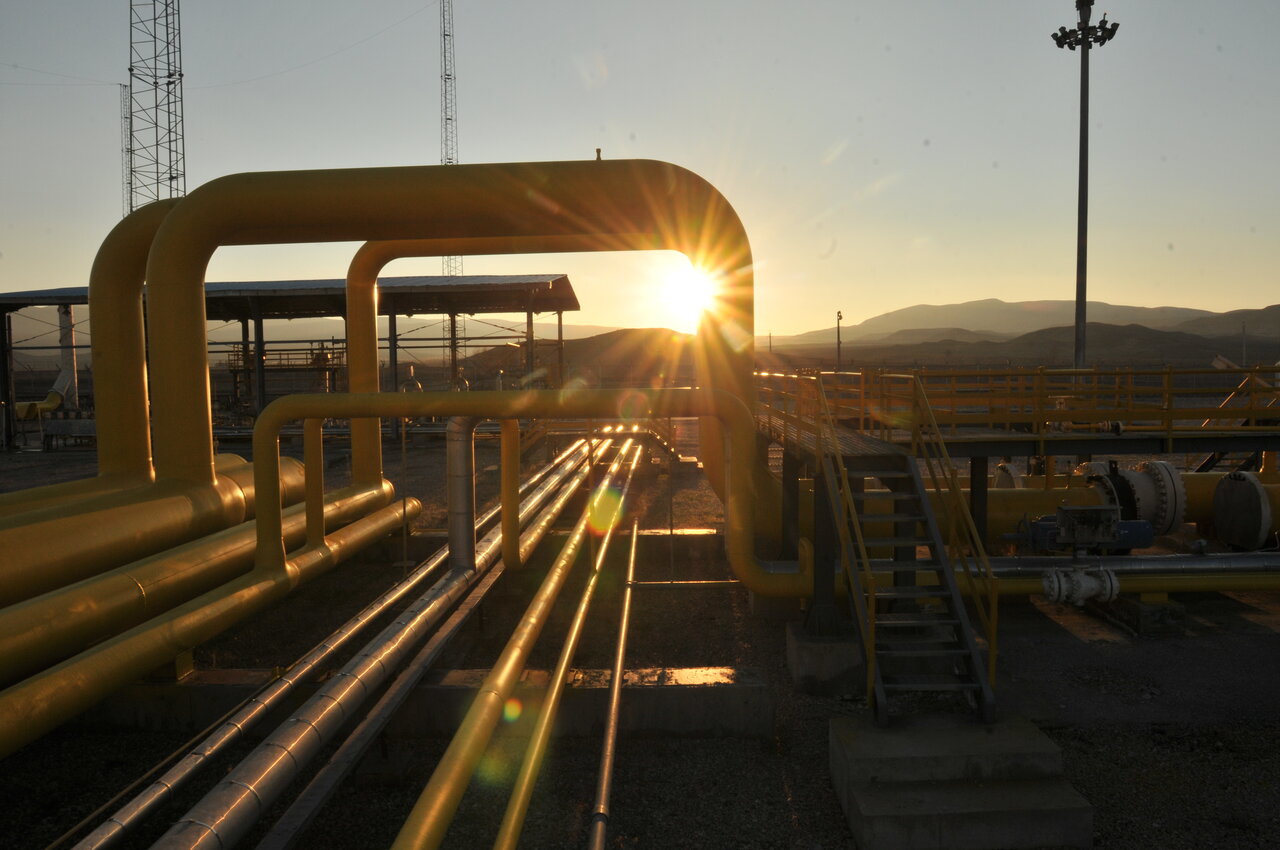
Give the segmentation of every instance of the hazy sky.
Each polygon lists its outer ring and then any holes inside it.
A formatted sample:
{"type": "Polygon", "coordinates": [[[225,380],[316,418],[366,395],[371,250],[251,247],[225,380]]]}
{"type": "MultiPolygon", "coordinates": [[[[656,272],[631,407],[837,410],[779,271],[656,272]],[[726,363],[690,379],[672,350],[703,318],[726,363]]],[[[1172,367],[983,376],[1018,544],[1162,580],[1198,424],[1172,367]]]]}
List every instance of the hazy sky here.
{"type": "MultiPolygon", "coordinates": [[[[1052,43],[1048,33],[1075,20],[1071,0],[734,2],[554,2],[455,0],[460,150],[463,162],[547,160],[639,157],[672,161],[703,175],[726,195],[746,224],[757,264],[757,331],[784,334],[831,326],[838,308],[850,322],[921,302],[1074,297],[1079,58],[1052,43]]],[[[1093,52],[1090,298],[1117,303],[1231,309],[1276,303],[1280,240],[1280,4],[1270,0],[1206,3],[1187,0],[1099,0],[1121,26],[1115,41],[1093,52]]],[[[437,4],[408,0],[355,3],[332,0],[188,0],[181,9],[188,189],[238,171],[425,164],[439,162],[439,14],[437,4]]],[[[129,56],[126,0],[4,0],[0,25],[0,291],[83,284],[99,241],[122,213],[119,95],[129,56]]],[[[635,326],[675,324],[656,292],[677,258],[656,254],[467,259],[467,273],[568,272],[584,305],[574,322],[635,326]]],[[[208,270],[210,280],[342,277],[355,244],[221,249],[208,270]]],[[[439,261],[397,261],[387,274],[439,273],[439,261]]]]}

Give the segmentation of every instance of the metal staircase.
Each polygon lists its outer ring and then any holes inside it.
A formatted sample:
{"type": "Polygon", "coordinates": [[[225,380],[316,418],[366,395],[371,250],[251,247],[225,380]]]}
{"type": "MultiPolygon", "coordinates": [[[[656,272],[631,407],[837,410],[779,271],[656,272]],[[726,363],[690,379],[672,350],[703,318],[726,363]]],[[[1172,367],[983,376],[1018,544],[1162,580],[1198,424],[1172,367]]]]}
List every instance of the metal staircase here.
{"type": "Polygon", "coordinates": [[[868,696],[879,724],[889,722],[891,699],[912,694],[951,692],[963,695],[985,723],[995,720],[991,679],[957,581],[954,554],[962,564],[976,609],[986,629],[988,649],[994,650],[996,596],[990,570],[960,491],[944,451],[938,456],[939,440],[931,439],[922,421],[915,456],[885,441],[839,431],[820,397],[820,465],[839,538],[842,565],[849,588],[850,612],[859,627],[866,655],[868,696]],[[944,493],[942,504],[950,511],[951,545],[945,544],[916,457],[920,456],[935,488],[944,493]],[[890,501],[890,513],[867,513],[868,500],[890,501]],[[872,560],[867,553],[883,549],[892,550],[891,558],[872,560]],[[866,483],[879,484],[870,496],[866,483]],[[987,606],[983,602],[979,589],[987,590],[987,606]]]}

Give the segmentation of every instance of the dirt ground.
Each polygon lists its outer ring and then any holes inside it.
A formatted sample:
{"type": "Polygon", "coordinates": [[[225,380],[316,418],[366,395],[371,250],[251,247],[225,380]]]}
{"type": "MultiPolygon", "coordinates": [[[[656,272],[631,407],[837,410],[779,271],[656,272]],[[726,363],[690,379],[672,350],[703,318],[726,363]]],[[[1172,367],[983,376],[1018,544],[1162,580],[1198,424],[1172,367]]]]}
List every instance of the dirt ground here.
{"type": "MultiPolygon", "coordinates": [[[[1096,848],[1280,848],[1280,593],[1176,595],[1176,615],[1164,633],[1138,636],[1094,613],[1027,598],[1002,600],[997,699],[1002,713],[1027,715],[1064,749],[1068,778],[1096,808],[1096,848]]],[[[742,588],[636,591],[628,665],[729,666],[752,669],[765,680],[774,704],[773,732],[765,739],[621,739],[610,837],[610,847],[840,848],[852,843],[827,773],[827,723],[831,717],[866,712],[864,702],[850,694],[822,698],[795,693],[786,669],[782,623],[754,616],[742,588]]],[[[94,725],[91,718],[50,735],[0,762],[0,797],[7,816],[0,847],[42,847],[185,739],[189,733],[140,732],[94,725]]],[[[267,667],[287,664],[404,571],[391,557],[357,562],[317,580],[267,614],[200,648],[196,658],[203,667],[267,667]]],[[[402,745],[418,767],[398,782],[363,782],[346,787],[305,840],[304,846],[344,848],[386,846],[411,808],[446,742],[430,740],[402,745]]],[[[522,847],[582,846],[588,826],[600,741],[568,738],[555,741],[533,800],[522,847]]],[[[719,505],[695,463],[661,458],[642,465],[629,502],[630,514],[648,529],[722,527],[719,505]]],[[[482,776],[471,784],[446,846],[477,847],[491,844],[525,741],[506,734],[491,747],[482,776]]],[[[523,607],[529,577],[499,581],[496,594],[443,661],[455,667],[484,667],[495,658],[523,607]]],[[[718,547],[698,536],[645,539],[638,578],[728,578],[730,573],[718,547]]],[[[430,505],[418,527],[443,526],[441,444],[426,442],[400,459],[398,446],[386,446],[388,476],[430,505]]],[[[574,665],[609,667],[621,595],[621,544],[609,563],[574,665]]],[[[93,473],[92,451],[0,455],[0,491],[93,473]]],[[[529,662],[535,669],[552,667],[586,572],[580,562],[529,662]]],[[[496,487],[497,440],[480,440],[476,450],[481,502],[491,499],[496,487]]],[[[204,791],[202,785],[165,810],[166,821],[144,829],[133,846],[147,846],[204,791]]],[[[681,454],[695,454],[693,426],[677,435],[681,454]]],[[[334,449],[330,484],[341,482],[342,451],[334,449]]],[[[226,760],[207,772],[210,781],[226,769],[226,760]]]]}

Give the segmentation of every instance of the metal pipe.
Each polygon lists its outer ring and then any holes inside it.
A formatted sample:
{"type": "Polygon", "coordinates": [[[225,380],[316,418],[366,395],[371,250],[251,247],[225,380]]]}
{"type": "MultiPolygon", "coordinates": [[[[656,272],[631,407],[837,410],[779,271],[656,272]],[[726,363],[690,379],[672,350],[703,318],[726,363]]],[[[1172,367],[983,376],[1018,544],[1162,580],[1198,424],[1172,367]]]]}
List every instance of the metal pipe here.
{"type": "Polygon", "coordinates": [[[621,692],[625,667],[625,659],[633,590],[638,536],[638,520],[633,525],[625,588],[619,620],[615,657],[611,676],[609,702],[601,753],[598,782],[588,842],[589,850],[603,850],[610,816],[609,807],[616,751],[616,744],[619,726],[621,692]]]}
{"type": "Polygon", "coordinates": [[[288,850],[296,845],[319,813],[377,740],[396,712],[435,663],[440,654],[478,607],[492,586],[505,571],[505,562],[499,561],[472,586],[467,596],[410,661],[351,733],[326,761],[256,846],[256,850],[288,850]]]}
{"type": "Polygon", "coordinates": [[[518,546],[515,542],[518,537],[518,516],[511,506],[516,503],[515,494],[519,479],[521,460],[521,442],[519,421],[515,419],[502,419],[501,424],[500,461],[502,514],[501,519],[503,531],[503,560],[508,570],[519,570],[522,566],[518,546]]]}
{"type": "Polygon", "coordinates": [[[89,275],[89,309],[94,321],[91,345],[95,382],[95,427],[99,462],[98,477],[0,494],[0,516],[58,504],[65,504],[81,498],[123,490],[153,480],[145,372],[142,367],[145,357],[142,294],[147,256],[156,233],[178,199],[156,201],[130,213],[113,227],[98,249],[89,275]]]}
{"type": "MultiPolygon", "coordinates": [[[[296,394],[276,400],[259,418],[254,431],[255,458],[278,457],[278,433],[286,422],[320,416],[347,418],[375,416],[436,416],[465,415],[492,418],[528,417],[560,419],[620,418],[631,420],[685,415],[716,419],[725,435],[730,457],[743,461],[726,467],[728,491],[725,540],[728,558],[736,576],[752,591],[763,596],[811,596],[812,580],[793,562],[763,562],[755,558],[753,460],[756,456],[756,424],[745,403],[727,392],[707,389],[625,389],[621,390],[578,390],[571,392],[528,390],[505,392],[361,394],[296,394]]],[[[255,485],[260,505],[256,519],[259,531],[258,566],[266,569],[285,569],[284,553],[280,541],[280,511],[271,509],[278,487],[271,463],[257,463],[255,485]]]]}
{"type": "MultiPolygon", "coordinates": [[[[471,570],[450,569],[444,577],[375,638],[335,676],[211,790],[157,842],[156,847],[223,848],[232,846],[246,833],[295,776],[391,674],[423,636],[452,608],[499,557],[501,528],[487,534],[471,570]]],[[[539,541],[585,478],[586,470],[575,475],[534,527],[533,533],[539,541]]]]}
{"type": "Polygon", "coordinates": [[[1207,555],[1162,555],[1088,556],[1082,559],[1074,559],[1068,556],[1014,557],[991,557],[989,561],[997,578],[1039,577],[1044,570],[1084,566],[1105,568],[1120,576],[1139,575],[1207,575],[1232,572],[1239,573],[1280,572],[1280,552],[1251,552],[1207,555]]]}
{"type": "MultiPolygon", "coordinates": [[[[105,638],[115,635],[240,575],[253,566],[256,537],[255,526],[248,522],[0,610],[0,685],[8,684],[71,656],[105,638]]],[[[328,524],[335,529],[387,503],[386,488],[343,489],[329,495],[324,506],[328,524]]],[[[291,548],[304,542],[309,524],[300,505],[288,509],[285,527],[287,542],[291,548]]]]}
{"type": "Polygon", "coordinates": [[[233,480],[220,475],[213,486],[191,486],[179,481],[168,481],[82,499],[63,506],[56,505],[0,520],[0,551],[22,553],[0,566],[0,607],[20,601],[239,523],[245,521],[245,494],[233,480]]]}
{"type": "MultiPolygon", "coordinates": [[[[570,236],[593,236],[594,250],[678,250],[721,277],[717,309],[706,313],[699,343],[709,379],[703,385],[724,390],[743,400],[752,400],[753,278],[749,243],[740,220],[723,196],[699,176],[665,162],[621,161],[430,166],[230,175],[207,183],[184,197],[159,230],[148,259],[148,305],[157,319],[149,326],[152,347],[166,355],[152,364],[152,387],[167,403],[154,412],[155,462],[158,475],[208,483],[212,453],[202,277],[213,252],[222,245],[420,238],[438,239],[448,255],[464,255],[473,238],[517,239],[532,242],[570,236]]],[[[720,456],[718,424],[708,421],[707,454],[720,456]]]]}
{"type": "MultiPolygon", "coordinates": [[[[1226,572],[1202,574],[1117,574],[1120,593],[1230,592],[1237,591],[1269,591],[1280,590],[1280,573],[1269,572],[1233,573],[1226,572]]],[[[1040,578],[1019,577],[998,580],[996,586],[1001,596],[1040,595],[1043,591],[1040,578]]],[[[969,584],[965,577],[958,575],[957,580],[962,593],[970,593],[969,584]]]]}
{"type": "MultiPolygon", "coordinates": [[[[231,717],[185,757],[119,810],[78,845],[77,849],[111,847],[166,802],[202,768],[276,708],[295,691],[298,684],[311,678],[317,670],[358,635],[363,628],[437,575],[448,559],[448,548],[441,548],[402,581],[387,591],[295,663],[278,679],[268,685],[240,711],[231,717]]],[[[524,489],[531,493],[522,508],[522,515],[538,510],[581,466],[586,456],[586,442],[579,440],[527,481],[524,489]]],[[[479,518],[479,526],[489,525],[498,512],[492,508],[479,518]]]]}
{"type": "Polygon", "coordinates": [[[449,419],[446,429],[448,537],[451,567],[456,570],[469,570],[475,568],[476,547],[475,538],[475,487],[474,432],[478,417],[454,416],[449,419]]]}
{"type": "MultiPolygon", "coordinates": [[[[467,597],[408,664],[360,723],[335,751],[258,845],[258,850],[286,850],[294,845],[318,812],[334,794],[342,781],[354,768],[448,643],[482,600],[492,585],[506,569],[507,532],[504,528],[502,540],[503,557],[473,586],[467,597]]],[[[532,551],[535,541],[532,533],[520,537],[518,525],[516,550],[532,551]]],[[[541,536],[559,513],[558,509],[544,514],[548,522],[537,523],[544,528],[537,536],[541,536]]],[[[585,470],[577,481],[585,481],[585,470]]]]}
{"type": "MultiPolygon", "coordinates": [[[[574,656],[583,631],[595,589],[606,559],[616,526],[620,521],[634,473],[644,448],[636,444],[616,505],[600,507],[598,500],[603,491],[598,491],[595,505],[591,509],[593,514],[592,523],[597,529],[604,523],[605,530],[596,553],[594,566],[582,593],[551,678],[494,844],[495,848],[513,848],[517,846],[537,778],[543,761],[574,656]],[[610,515],[602,517],[601,512],[612,510],[610,515]]],[[[634,442],[628,438],[619,452],[620,459],[624,459],[634,442]]]]}
{"type": "Polygon", "coordinates": [[[255,569],[247,574],[24,681],[0,692],[0,758],[95,704],[125,682],[144,675],[282,597],[297,584],[323,572],[398,528],[408,515],[416,515],[422,507],[416,499],[408,499],[380,509],[329,535],[324,546],[303,551],[280,570],[255,569]]]}
{"type": "MultiPolygon", "coordinates": [[[[505,703],[523,670],[528,654],[540,633],[588,534],[590,509],[584,511],[505,647],[480,688],[476,697],[393,844],[395,849],[439,847],[442,843],[450,821],[497,724],[501,719],[505,703]]],[[[621,463],[620,452],[600,484],[598,492],[610,486],[621,463]]]]}

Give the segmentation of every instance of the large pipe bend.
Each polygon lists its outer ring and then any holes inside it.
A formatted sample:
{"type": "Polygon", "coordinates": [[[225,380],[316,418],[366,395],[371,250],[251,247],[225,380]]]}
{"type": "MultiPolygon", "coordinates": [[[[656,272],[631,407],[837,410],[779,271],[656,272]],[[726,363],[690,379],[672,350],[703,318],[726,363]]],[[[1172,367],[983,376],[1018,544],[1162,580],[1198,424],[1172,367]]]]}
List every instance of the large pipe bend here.
{"type": "MultiPolygon", "coordinates": [[[[152,366],[152,383],[157,396],[167,400],[154,414],[156,474],[206,482],[210,476],[212,452],[204,329],[203,273],[213,252],[221,245],[433,238],[442,254],[459,255],[476,252],[477,240],[507,240],[505,253],[524,252],[566,237],[580,238],[595,250],[679,250],[723,280],[716,309],[699,334],[703,361],[713,379],[706,383],[749,401],[753,350],[753,277],[749,242],[738,216],[720,193],[696,174],[667,163],[639,160],[463,165],[230,175],[208,183],[189,194],[161,226],[148,261],[149,304],[155,318],[149,330],[153,347],[167,353],[152,366]]],[[[718,445],[720,434],[711,433],[707,445],[718,445]]]]}
{"type": "Polygon", "coordinates": [[[138,209],[119,221],[105,237],[94,259],[89,278],[89,309],[95,321],[91,344],[95,383],[95,422],[99,469],[97,477],[34,488],[0,495],[0,516],[124,489],[153,480],[147,403],[142,295],[147,256],[157,230],[178,201],[174,199],[154,202],[138,209]]]}

